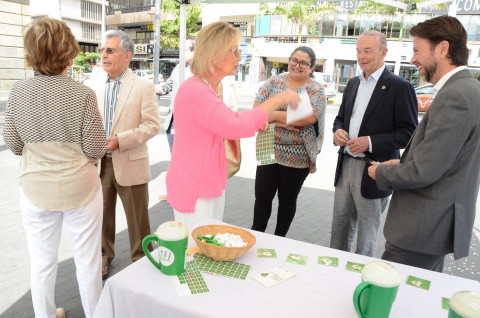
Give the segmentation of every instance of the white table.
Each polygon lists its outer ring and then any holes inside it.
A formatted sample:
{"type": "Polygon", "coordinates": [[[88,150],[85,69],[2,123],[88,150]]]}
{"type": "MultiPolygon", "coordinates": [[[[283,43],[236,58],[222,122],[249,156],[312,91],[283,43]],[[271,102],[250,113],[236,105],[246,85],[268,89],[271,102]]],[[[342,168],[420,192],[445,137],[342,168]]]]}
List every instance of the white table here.
{"type": "MultiPolygon", "coordinates": [[[[361,274],[344,269],[348,261],[365,264],[377,259],[315,245],[259,232],[251,231],[256,237],[256,244],[236,262],[248,264],[253,267],[246,280],[202,274],[210,291],[201,295],[179,296],[173,284],[172,278],[163,274],[144,257],[110,278],[106,282],[95,313],[95,318],[192,317],[242,317],[276,317],[356,317],[352,299],[354,290],[361,280],[361,274]],[[249,277],[277,266],[281,266],[298,273],[294,277],[271,288],[266,288],[249,277]],[[290,253],[308,256],[307,265],[300,265],[284,262],[290,253]],[[256,258],[256,248],[275,248],[278,258],[256,258]],[[330,267],[318,264],[319,256],[333,256],[339,258],[339,267],[330,267]]],[[[402,276],[402,281],[390,317],[448,317],[448,312],[442,308],[442,297],[450,298],[456,291],[463,290],[480,291],[479,282],[395,263],[391,263],[398,268],[402,276]],[[428,291],[405,284],[409,275],[430,280],[432,285],[428,291]]],[[[206,220],[198,225],[211,224],[223,224],[215,220],[206,220]]],[[[195,246],[195,242],[189,237],[189,246],[195,246]]]]}

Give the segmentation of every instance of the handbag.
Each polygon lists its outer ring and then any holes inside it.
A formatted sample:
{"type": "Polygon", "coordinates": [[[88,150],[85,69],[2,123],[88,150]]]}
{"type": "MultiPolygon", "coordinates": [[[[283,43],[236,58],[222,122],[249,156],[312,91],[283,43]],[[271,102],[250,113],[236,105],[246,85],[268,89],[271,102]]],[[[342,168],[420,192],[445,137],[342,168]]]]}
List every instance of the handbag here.
{"type": "Polygon", "coordinates": [[[227,161],[227,178],[231,178],[239,171],[241,163],[241,153],[240,140],[236,140],[224,139],[224,143],[225,153],[227,161]]]}
{"type": "MultiPolygon", "coordinates": [[[[224,138],[224,146],[225,154],[227,162],[227,178],[231,178],[239,171],[241,163],[241,155],[240,140],[231,140],[224,138]]],[[[216,94],[219,99],[223,102],[223,89],[221,81],[216,90],[216,94]]],[[[214,89],[206,79],[202,78],[206,85],[214,89]]]]}
{"type": "MultiPolygon", "coordinates": [[[[224,138],[224,146],[225,154],[227,162],[227,179],[232,177],[240,170],[241,162],[241,153],[240,140],[233,140],[224,138]]],[[[223,100],[223,89],[221,81],[217,88],[217,97],[221,100],[223,100]]]]}

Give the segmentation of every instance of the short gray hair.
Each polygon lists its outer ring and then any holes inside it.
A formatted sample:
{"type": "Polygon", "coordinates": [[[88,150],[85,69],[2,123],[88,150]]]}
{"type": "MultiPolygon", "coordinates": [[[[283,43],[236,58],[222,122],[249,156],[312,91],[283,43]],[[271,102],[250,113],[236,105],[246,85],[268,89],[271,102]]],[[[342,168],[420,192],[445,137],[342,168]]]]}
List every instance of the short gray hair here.
{"type": "Polygon", "coordinates": [[[385,34],[375,30],[371,30],[364,32],[361,36],[363,35],[368,36],[373,36],[377,37],[380,43],[380,48],[387,48],[387,40],[385,34]]]}
{"type": "Polygon", "coordinates": [[[134,43],[132,39],[123,31],[119,30],[110,30],[105,33],[105,38],[108,38],[117,37],[121,39],[120,48],[121,48],[123,52],[130,51],[132,54],[132,58],[134,55],[134,43]]]}

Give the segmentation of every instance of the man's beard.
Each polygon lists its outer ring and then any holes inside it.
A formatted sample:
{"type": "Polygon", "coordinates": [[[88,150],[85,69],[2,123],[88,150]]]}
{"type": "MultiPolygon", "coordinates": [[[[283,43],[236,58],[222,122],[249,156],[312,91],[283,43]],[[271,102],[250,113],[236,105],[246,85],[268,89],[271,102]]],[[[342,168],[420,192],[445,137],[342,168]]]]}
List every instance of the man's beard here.
{"type": "Polygon", "coordinates": [[[428,65],[424,65],[423,67],[424,73],[424,77],[426,81],[430,83],[432,78],[435,74],[437,70],[438,65],[433,56],[433,54],[431,54],[431,61],[428,65]]]}

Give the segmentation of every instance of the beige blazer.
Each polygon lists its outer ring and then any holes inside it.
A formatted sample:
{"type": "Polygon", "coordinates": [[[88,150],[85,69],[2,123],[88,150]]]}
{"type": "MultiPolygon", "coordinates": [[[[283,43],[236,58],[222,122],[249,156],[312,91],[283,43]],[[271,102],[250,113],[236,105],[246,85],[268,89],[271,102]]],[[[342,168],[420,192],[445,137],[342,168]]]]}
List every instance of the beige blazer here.
{"type": "MultiPolygon", "coordinates": [[[[111,135],[117,135],[119,143],[119,148],[112,153],[112,159],[116,181],[123,186],[130,186],[148,183],[151,179],[147,141],[156,135],[160,128],[160,118],[154,85],[147,80],[139,77],[128,69],[120,89],[115,111],[111,135]]],[[[104,112],[105,102],[106,74],[101,74],[97,78],[85,83],[95,91],[97,98],[100,112],[103,116],[104,112]]]]}

